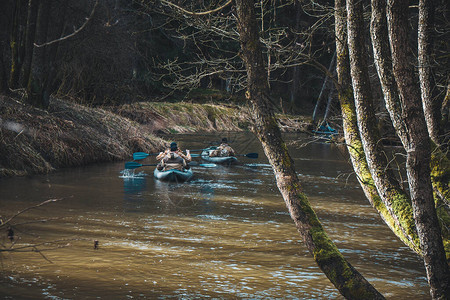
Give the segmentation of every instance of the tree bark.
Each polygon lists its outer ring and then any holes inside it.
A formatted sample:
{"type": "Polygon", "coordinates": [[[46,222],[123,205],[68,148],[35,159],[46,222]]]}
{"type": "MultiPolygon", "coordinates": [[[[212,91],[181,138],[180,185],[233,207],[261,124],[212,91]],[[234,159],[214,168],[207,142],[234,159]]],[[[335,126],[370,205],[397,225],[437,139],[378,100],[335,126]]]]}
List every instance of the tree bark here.
{"type": "Polygon", "coordinates": [[[343,122],[343,128],[345,140],[352,164],[358,180],[367,198],[374,208],[379,212],[380,216],[391,229],[404,243],[420,254],[419,246],[411,242],[411,238],[405,234],[405,231],[400,228],[398,224],[384,204],[376,189],[366,158],[359,131],[357,121],[356,111],[351,83],[349,53],[347,41],[347,25],[346,0],[335,0],[335,26],[337,61],[336,69],[338,77],[338,83],[337,87],[343,122]]]}
{"type": "Polygon", "coordinates": [[[21,78],[21,85],[26,88],[30,75],[31,66],[32,60],[33,48],[33,44],[35,37],[36,27],[36,23],[38,8],[38,0],[29,0],[28,5],[27,17],[27,21],[25,33],[25,42],[24,46],[25,46],[24,60],[22,65],[21,78]]]}
{"type": "Polygon", "coordinates": [[[5,94],[9,93],[8,92],[8,80],[5,63],[4,64],[3,50],[5,46],[2,44],[5,42],[1,41],[0,42],[0,93],[5,94]]]}
{"type": "Polygon", "coordinates": [[[408,144],[408,139],[406,127],[401,117],[401,110],[402,110],[396,82],[392,70],[392,64],[387,27],[386,12],[386,0],[372,0],[371,3],[372,9],[370,29],[372,46],[373,50],[375,64],[381,84],[387,110],[389,114],[393,125],[404,147],[408,144]]]}
{"type": "Polygon", "coordinates": [[[442,144],[441,132],[439,124],[440,116],[440,105],[438,99],[433,91],[435,86],[431,67],[432,63],[431,56],[432,58],[434,19],[434,9],[435,11],[433,0],[419,0],[419,13],[418,36],[418,57],[419,73],[422,103],[428,130],[429,135],[434,143],[438,145],[442,144]]]}
{"type": "Polygon", "coordinates": [[[247,97],[251,102],[254,114],[254,130],[261,142],[265,153],[269,160],[274,171],[278,187],[284,199],[291,216],[308,249],[321,269],[340,292],[348,299],[383,299],[382,295],[364,279],[365,278],[349,264],[326,234],[315,213],[312,209],[306,197],[301,190],[292,159],[282,138],[269,98],[269,93],[267,83],[265,79],[265,71],[255,14],[253,0],[236,0],[238,30],[240,35],[241,49],[241,56],[246,66],[247,74],[247,97]]]}
{"type": "MultiPolygon", "coordinates": [[[[406,149],[409,140],[406,125],[402,118],[402,109],[398,92],[397,84],[393,74],[390,48],[389,43],[386,15],[386,0],[372,0],[371,35],[375,64],[378,72],[385,101],[387,110],[389,113],[394,127],[405,149],[406,149]]],[[[442,195],[448,194],[448,173],[450,172],[446,167],[448,164],[444,154],[438,149],[434,149],[432,155],[432,161],[431,165],[432,169],[432,181],[435,192],[442,195]]],[[[441,221],[445,223],[444,228],[450,225],[444,222],[448,219],[448,212],[444,209],[440,209],[437,214],[442,216],[441,221]]],[[[450,257],[450,249],[446,249],[446,254],[448,260],[450,257]]],[[[444,240],[448,240],[449,233],[443,234],[444,240]]],[[[444,199],[441,195],[440,199],[444,199]]]]}
{"type": "Polygon", "coordinates": [[[14,89],[18,87],[18,83],[19,79],[21,65],[20,54],[20,48],[22,41],[22,26],[21,22],[22,4],[22,0],[18,0],[14,2],[14,5],[11,30],[10,38],[11,58],[11,66],[9,78],[9,87],[14,89]]]}
{"type": "MultiPolygon", "coordinates": [[[[50,94],[46,87],[48,83],[48,60],[50,59],[47,55],[47,47],[37,47],[35,46],[33,50],[31,70],[27,86],[27,101],[28,103],[37,107],[45,109],[48,107],[50,94]]],[[[40,0],[37,18],[35,44],[41,45],[45,43],[47,39],[47,35],[50,16],[51,0],[40,0]]]]}
{"type": "MultiPolygon", "coordinates": [[[[328,88],[329,84],[329,78],[328,74],[325,74],[325,78],[320,92],[314,109],[312,119],[313,123],[316,124],[316,121],[319,110],[321,109],[323,105],[323,101],[322,101],[325,90],[328,88]]],[[[335,69],[336,52],[335,52],[329,66],[328,70],[331,75],[333,73],[333,69],[335,69]]],[[[324,122],[325,120],[327,118],[324,118],[324,122]]]]}
{"type": "Polygon", "coordinates": [[[433,199],[433,194],[430,176],[430,142],[427,127],[422,109],[418,80],[414,76],[413,64],[408,55],[408,1],[388,0],[387,13],[389,38],[393,62],[393,71],[399,91],[402,108],[402,117],[407,128],[408,142],[406,146],[407,158],[407,173],[415,221],[417,228],[424,258],[424,262],[427,273],[428,282],[431,288],[431,294],[434,299],[446,298],[450,293],[450,286],[449,281],[450,277],[448,265],[446,261],[440,230],[433,199]]]}
{"type": "Polygon", "coordinates": [[[347,14],[348,42],[350,62],[350,68],[355,101],[358,124],[365,156],[373,179],[379,195],[398,227],[403,231],[405,236],[410,240],[410,244],[415,245],[414,250],[420,253],[418,238],[412,214],[412,209],[407,193],[403,191],[387,161],[376,122],[375,110],[373,104],[368,68],[365,36],[362,1],[357,0],[347,0],[347,14]]]}

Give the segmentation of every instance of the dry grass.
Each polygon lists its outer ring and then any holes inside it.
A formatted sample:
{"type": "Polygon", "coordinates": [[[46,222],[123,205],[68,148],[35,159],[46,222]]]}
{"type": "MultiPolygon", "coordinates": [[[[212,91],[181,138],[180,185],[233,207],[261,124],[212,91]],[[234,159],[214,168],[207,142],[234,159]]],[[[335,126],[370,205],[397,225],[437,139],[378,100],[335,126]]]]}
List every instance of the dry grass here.
{"type": "MultiPolygon", "coordinates": [[[[120,115],[129,118],[143,125],[149,126],[154,133],[180,133],[203,132],[230,131],[236,131],[249,130],[251,119],[249,110],[245,106],[223,105],[208,103],[202,104],[181,102],[183,103],[177,103],[140,102],[122,106],[114,111],[120,115]]],[[[279,115],[279,124],[282,131],[306,131],[312,120],[306,120],[302,118],[279,115]]]]}
{"type": "Polygon", "coordinates": [[[134,151],[154,151],[161,148],[165,141],[149,133],[148,128],[128,119],[102,109],[93,109],[61,100],[53,99],[48,112],[25,105],[14,99],[2,96],[0,104],[0,177],[5,176],[22,175],[38,173],[47,173],[57,168],[79,166],[97,162],[116,161],[129,159],[134,151]]]}

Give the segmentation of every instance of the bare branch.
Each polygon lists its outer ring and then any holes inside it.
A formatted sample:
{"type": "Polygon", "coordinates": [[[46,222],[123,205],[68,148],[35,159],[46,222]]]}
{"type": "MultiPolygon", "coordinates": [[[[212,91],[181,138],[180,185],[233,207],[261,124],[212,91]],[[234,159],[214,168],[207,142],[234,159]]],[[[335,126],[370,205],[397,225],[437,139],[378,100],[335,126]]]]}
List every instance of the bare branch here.
{"type": "Polygon", "coordinates": [[[175,8],[185,14],[189,15],[198,16],[202,16],[214,13],[221,10],[231,4],[233,0],[229,0],[223,5],[214,9],[208,11],[200,12],[192,12],[185,9],[169,1],[163,0],[161,0],[161,2],[167,5],[175,8]]]}
{"type": "Polygon", "coordinates": [[[40,207],[47,204],[59,201],[64,199],[65,198],[61,198],[57,199],[50,199],[40,203],[34,206],[28,207],[12,216],[4,222],[0,224],[0,227],[2,227],[11,222],[13,219],[29,210],[40,207]]]}
{"type": "Polygon", "coordinates": [[[80,27],[72,33],[63,37],[39,45],[35,43],[34,44],[35,47],[42,47],[50,45],[70,38],[74,36],[82,30],[83,30],[88,23],[92,18],[95,12],[95,10],[98,4],[98,0],[95,3],[93,8],[88,18],[86,18],[86,20],[82,25],[81,27],[80,27]]]}

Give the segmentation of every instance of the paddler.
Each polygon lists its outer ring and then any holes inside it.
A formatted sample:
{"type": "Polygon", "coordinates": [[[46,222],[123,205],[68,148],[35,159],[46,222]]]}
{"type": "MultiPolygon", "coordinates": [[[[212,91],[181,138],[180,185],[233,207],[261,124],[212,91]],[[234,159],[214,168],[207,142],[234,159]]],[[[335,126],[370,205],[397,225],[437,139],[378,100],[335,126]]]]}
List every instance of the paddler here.
{"type": "Polygon", "coordinates": [[[228,141],[227,138],[222,138],[222,142],[221,143],[215,150],[211,151],[209,156],[212,157],[222,157],[235,156],[236,154],[234,150],[231,146],[228,145],[228,141]]]}
{"type": "Polygon", "coordinates": [[[159,153],[156,159],[160,161],[157,167],[158,170],[163,170],[165,171],[173,169],[183,170],[184,169],[189,169],[190,167],[188,163],[192,160],[189,150],[186,150],[186,154],[185,156],[178,147],[177,142],[172,142],[167,150],[163,152],[159,153]]]}

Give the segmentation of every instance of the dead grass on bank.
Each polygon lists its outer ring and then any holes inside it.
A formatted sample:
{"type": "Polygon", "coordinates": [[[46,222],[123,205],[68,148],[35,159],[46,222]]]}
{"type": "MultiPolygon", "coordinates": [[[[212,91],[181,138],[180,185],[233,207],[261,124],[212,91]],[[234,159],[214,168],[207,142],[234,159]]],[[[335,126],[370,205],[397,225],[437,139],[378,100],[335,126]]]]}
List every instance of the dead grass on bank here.
{"type": "Polygon", "coordinates": [[[181,133],[204,132],[227,131],[240,131],[248,129],[248,120],[246,116],[245,110],[234,107],[228,107],[220,105],[210,104],[184,103],[169,103],[147,102],[140,102],[121,106],[114,110],[117,114],[131,119],[152,129],[154,133],[181,133]]]}
{"type": "Polygon", "coordinates": [[[0,177],[41,173],[47,173],[57,168],[69,167],[85,165],[90,163],[125,160],[130,158],[132,153],[136,151],[155,151],[163,146],[163,140],[149,133],[148,127],[142,125],[103,109],[94,109],[58,99],[53,99],[48,111],[46,111],[31,107],[9,97],[1,96],[0,107],[0,177]]]}
{"type": "MultiPolygon", "coordinates": [[[[231,131],[241,131],[250,130],[252,121],[251,113],[247,107],[234,105],[221,105],[210,103],[201,104],[184,102],[176,103],[140,102],[121,106],[113,111],[120,115],[147,126],[152,129],[154,133],[181,133],[204,132],[231,131]]],[[[305,132],[310,130],[311,122],[311,118],[306,118],[282,115],[277,115],[281,131],[287,132],[305,132]]]]}

